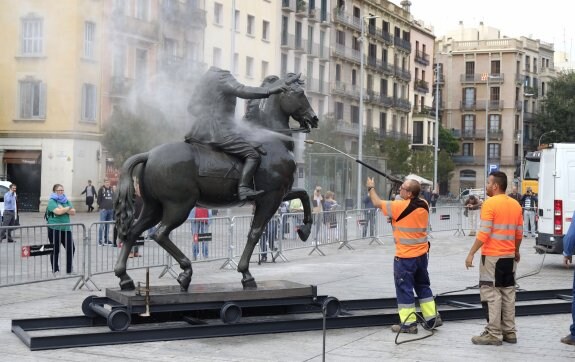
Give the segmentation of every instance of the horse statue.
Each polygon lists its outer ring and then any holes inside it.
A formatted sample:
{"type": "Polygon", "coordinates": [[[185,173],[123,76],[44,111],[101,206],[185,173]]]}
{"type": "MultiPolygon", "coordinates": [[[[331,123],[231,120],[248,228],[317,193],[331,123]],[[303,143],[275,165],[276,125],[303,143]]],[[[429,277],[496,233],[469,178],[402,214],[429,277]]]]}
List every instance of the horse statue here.
{"type": "MultiPolygon", "coordinates": [[[[239,177],[242,165],[241,160],[221,152],[209,145],[181,142],[160,145],[147,152],[131,156],[122,166],[114,208],[118,237],[123,243],[114,271],[120,282],[121,290],[135,290],[134,282],[126,272],[126,263],[130,252],[139,235],[149,228],[158,225],[151,237],[178,262],[182,270],[177,279],[182,291],[187,291],[193,274],[191,261],[170,239],[170,232],[185,222],[192,208],[196,205],[207,208],[222,208],[244,204],[237,195],[239,177]],[[136,189],[144,202],[137,221],[134,214],[136,189]]],[[[245,120],[259,127],[258,132],[251,130],[250,135],[262,133],[266,136],[261,138],[262,160],[254,178],[256,189],[265,191],[253,201],[255,208],[250,231],[237,270],[243,275],[242,282],[244,288],[258,288],[249,270],[249,262],[255,247],[266,226],[282,202],[299,198],[304,206],[304,224],[298,227],[298,236],[305,242],[311,233],[312,217],[309,197],[305,189],[292,189],[296,167],[293,153],[294,145],[289,124],[290,116],[301,125],[296,131],[308,132],[318,126],[318,119],[307,98],[298,75],[289,74],[284,80],[274,75],[267,77],[263,84],[270,87],[284,82],[289,87],[284,93],[272,95],[268,99],[251,100],[245,120]]]]}

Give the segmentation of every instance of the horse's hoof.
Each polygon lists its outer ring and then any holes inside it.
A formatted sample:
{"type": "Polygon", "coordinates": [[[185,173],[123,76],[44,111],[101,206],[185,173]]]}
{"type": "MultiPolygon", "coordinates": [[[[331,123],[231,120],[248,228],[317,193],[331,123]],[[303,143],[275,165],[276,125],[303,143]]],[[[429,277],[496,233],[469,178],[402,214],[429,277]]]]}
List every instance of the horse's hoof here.
{"type": "Polygon", "coordinates": [[[191,277],[184,273],[182,273],[178,276],[177,280],[180,285],[182,293],[183,292],[187,292],[190,284],[191,282],[191,277]]]}
{"type": "Polygon", "coordinates": [[[244,289],[257,289],[257,283],[256,283],[254,278],[253,277],[251,278],[242,280],[242,284],[244,289]]]}
{"type": "Polygon", "coordinates": [[[311,233],[311,224],[303,224],[305,225],[301,225],[297,228],[297,232],[300,239],[305,242],[309,237],[311,233]]]}
{"type": "Polygon", "coordinates": [[[120,287],[122,291],[128,291],[135,290],[135,285],[133,281],[134,280],[126,280],[120,282],[120,287]]]}

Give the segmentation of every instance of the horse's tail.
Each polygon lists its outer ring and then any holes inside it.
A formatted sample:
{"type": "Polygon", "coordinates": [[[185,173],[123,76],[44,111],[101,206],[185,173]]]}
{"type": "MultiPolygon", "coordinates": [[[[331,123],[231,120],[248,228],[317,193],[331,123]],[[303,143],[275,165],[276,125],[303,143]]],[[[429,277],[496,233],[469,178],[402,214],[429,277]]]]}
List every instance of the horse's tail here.
{"type": "Polygon", "coordinates": [[[125,241],[129,230],[135,219],[135,192],[134,177],[133,173],[136,166],[147,161],[149,154],[148,152],[132,156],[125,161],[121,170],[119,184],[118,186],[114,204],[116,229],[117,229],[119,239],[125,241]]]}

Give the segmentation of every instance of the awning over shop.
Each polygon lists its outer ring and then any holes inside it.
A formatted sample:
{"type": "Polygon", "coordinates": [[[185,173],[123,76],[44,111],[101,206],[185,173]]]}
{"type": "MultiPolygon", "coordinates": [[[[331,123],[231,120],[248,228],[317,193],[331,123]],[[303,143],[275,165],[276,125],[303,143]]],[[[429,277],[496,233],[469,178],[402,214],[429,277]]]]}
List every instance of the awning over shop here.
{"type": "Polygon", "coordinates": [[[3,163],[10,164],[41,164],[41,151],[16,150],[5,150],[3,158],[3,163]]]}

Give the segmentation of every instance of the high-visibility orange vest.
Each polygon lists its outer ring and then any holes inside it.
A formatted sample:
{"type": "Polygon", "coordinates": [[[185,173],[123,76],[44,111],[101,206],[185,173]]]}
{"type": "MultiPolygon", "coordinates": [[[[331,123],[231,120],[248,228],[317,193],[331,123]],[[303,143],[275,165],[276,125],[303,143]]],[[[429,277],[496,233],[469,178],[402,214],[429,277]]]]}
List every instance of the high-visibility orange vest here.
{"type": "Polygon", "coordinates": [[[516,240],[521,240],[523,231],[523,221],[521,207],[516,200],[504,194],[500,194],[491,197],[484,202],[481,211],[481,220],[477,239],[483,242],[482,251],[482,255],[493,256],[514,255],[516,250],[515,245],[516,240]]]}
{"type": "Polygon", "coordinates": [[[427,235],[427,231],[429,216],[429,209],[426,200],[417,199],[390,201],[382,201],[381,209],[385,216],[391,216],[394,239],[396,246],[396,256],[400,258],[411,258],[418,257],[428,252],[429,246],[427,235]]]}

